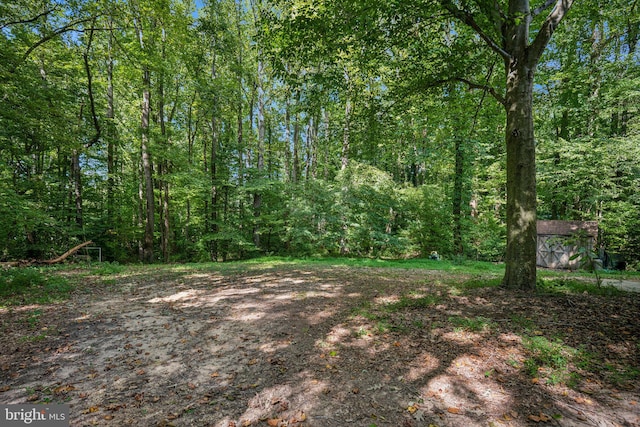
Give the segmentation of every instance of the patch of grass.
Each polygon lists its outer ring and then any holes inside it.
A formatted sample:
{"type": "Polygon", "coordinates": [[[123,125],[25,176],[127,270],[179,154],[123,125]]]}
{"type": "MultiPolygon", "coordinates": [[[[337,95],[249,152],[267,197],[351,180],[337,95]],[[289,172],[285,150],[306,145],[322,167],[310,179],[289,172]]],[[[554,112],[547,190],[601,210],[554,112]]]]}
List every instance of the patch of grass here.
{"type": "Polygon", "coordinates": [[[39,324],[40,320],[40,317],[43,313],[43,311],[39,309],[36,309],[31,311],[26,319],[26,321],[30,328],[32,329],[36,328],[39,324]]]}
{"type": "Polygon", "coordinates": [[[425,309],[437,304],[439,300],[438,296],[432,295],[427,295],[425,296],[417,297],[407,296],[403,296],[397,301],[386,305],[385,310],[392,313],[402,310],[409,309],[425,309]]]}
{"type": "Polygon", "coordinates": [[[101,276],[105,276],[119,274],[125,271],[126,267],[116,262],[111,263],[109,262],[104,262],[100,263],[97,269],[93,271],[93,275],[94,274],[101,276]]]}
{"type": "Polygon", "coordinates": [[[458,316],[453,316],[448,318],[448,321],[453,324],[457,331],[464,330],[475,332],[485,331],[490,329],[493,323],[490,319],[483,317],[479,316],[474,318],[469,318],[458,316]]]}
{"type": "Polygon", "coordinates": [[[510,318],[512,324],[521,328],[526,332],[530,332],[535,329],[536,325],[534,321],[532,319],[519,315],[512,315],[510,318]]]}
{"type": "Polygon", "coordinates": [[[568,371],[571,363],[578,364],[582,363],[584,367],[590,366],[589,360],[589,356],[579,350],[569,346],[559,339],[552,341],[543,336],[525,336],[522,341],[524,347],[530,355],[525,361],[524,365],[530,375],[534,377],[544,377],[549,384],[559,384],[563,383],[571,386],[576,383],[579,378],[577,373],[568,371]]]}
{"type": "Polygon", "coordinates": [[[537,291],[541,293],[585,293],[601,296],[618,296],[625,295],[626,292],[612,286],[599,286],[595,283],[591,283],[568,277],[561,277],[559,278],[539,278],[537,281],[537,291]]]}
{"type": "Polygon", "coordinates": [[[23,342],[36,342],[44,340],[47,336],[45,333],[41,333],[34,336],[24,336],[20,338],[20,341],[23,342]]]}
{"type": "Polygon", "coordinates": [[[69,294],[74,287],[64,278],[62,277],[44,273],[41,269],[30,267],[26,268],[17,268],[4,271],[0,271],[0,305],[12,306],[26,304],[45,304],[68,299],[69,294]]]}
{"type": "Polygon", "coordinates": [[[604,365],[606,377],[614,384],[617,386],[624,386],[640,378],[640,368],[635,367],[631,366],[616,366],[610,363],[604,365]]]}
{"type": "Polygon", "coordinates": [[[254,266],[258,268],[273,268],[286,265],[299,267],[312,266],[324,266],[331,267],[335,266],[385,268],[417,269],[447,271],[474,274],[495,273],[496,275],[504,273],[504,264],[477,261],[457,260],[444,260],[440,261],[423,258],[401,259],[361,258],[337,257],[305,257],[301,258],[289,257],[267,256],[245,260],[220,263],[189,264],[182,266],[174,266],[173,270],[180,271],[188,265],[189,269],[212,269],[220,271],[227,271],[237,269],[245,269],[254,266]]]}
{"type": "Polygon", "coordinates": [[[378,319],[378,315],[372,312],[372,305],[370,301],[365,301],[359,305],[352,308],[351,311],[351,317],[355,317],[359,316],[372,321],[378,319]]]}

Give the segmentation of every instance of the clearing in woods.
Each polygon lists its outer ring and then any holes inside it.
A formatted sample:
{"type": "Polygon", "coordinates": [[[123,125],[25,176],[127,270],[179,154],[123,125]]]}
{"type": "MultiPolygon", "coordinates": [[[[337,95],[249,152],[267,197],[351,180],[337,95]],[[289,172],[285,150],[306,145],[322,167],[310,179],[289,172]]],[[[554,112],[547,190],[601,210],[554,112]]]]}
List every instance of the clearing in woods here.
{"type": "Polygon", "coordinates": [[[498,282],[490,275],[419,269],[353,267],[307,263],[244,264],[222,267],[216,264],[183,266],[120,267],[100,276],[96,268],[52,272],[78,284],[70,299],[56,304],[2,307],[2,346],[0,350],[0,403],[70,403],[70,426],[364,426],[514,426],[537,425],[586,426],[640,426],[640,332],[638,295],[617,292],[604,296],[560,292],[562,279],[536,295],[512,293],[486,284],[498,282]]]}

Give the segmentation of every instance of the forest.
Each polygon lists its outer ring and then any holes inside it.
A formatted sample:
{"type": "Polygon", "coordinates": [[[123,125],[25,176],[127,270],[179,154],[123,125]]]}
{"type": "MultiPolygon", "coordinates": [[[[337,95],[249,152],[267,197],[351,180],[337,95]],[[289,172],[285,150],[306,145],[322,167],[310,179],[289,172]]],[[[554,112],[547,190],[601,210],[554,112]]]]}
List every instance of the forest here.
{"type": "Polygon", "coordinates": [[[426,1],[188,0],[101,0],[97,1],[13,0],[0,3],[0,261],[49,259],[82,242],[92,240],[107,261],[156,263],[234,260],[263,255],[317,255],[398,258],[427,257],[434,251],[448,259],[505,261],[509,231],[527,218],[599,221],[598,247],[625,258],[628,269],[640,269],[640,8],[637,1],[534,1],[529,11],[528,1],[426,1]],[[527,61],[531,96],[531,127],[525,154],[507,152],[520,131],[510,127],[511,86],[505,58],[517,58],[517,45],[504,37],[523,33],[523,43],[540,56],[527,61]],[[509,183],[525,165],[530,179],[517,187],[527,200],[509,195],[509,183]],[[514,208],[533,215],[515,215],[514,208]],[[515,10],[526,3],[526,13],[515,10]]]}

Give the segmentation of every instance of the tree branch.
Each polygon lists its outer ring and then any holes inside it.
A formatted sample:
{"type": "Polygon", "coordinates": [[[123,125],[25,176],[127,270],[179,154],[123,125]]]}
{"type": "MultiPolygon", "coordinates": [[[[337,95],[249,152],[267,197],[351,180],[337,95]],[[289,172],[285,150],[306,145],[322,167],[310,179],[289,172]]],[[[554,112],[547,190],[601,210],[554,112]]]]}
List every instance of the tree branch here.
{"type": "Polygon", "coordinates": [[[475,83],[467,79],[461,77],[457,77],[450,80],[454,81],[458,81],[466,84],[469,88],[482,90],[487,93],[491,94],[500,104],[504,106],[506,101],[504,97],[492,86],[488,85],[475,83]]]}
{"type": "Polygon", "coordinates": [[[482,84],[476,83],[467,79],[463,77],[458,77],[456,76],[451,78],[435,80],[430,82],[426,82],[420,86],[423,88],[431,88],[441,86],[448,83],[455,82],[460,82],[465,84],[471,89],[481,90],[490,94],[502,105],[505,106],[505,99],[494,87],[487,84],[482,84]]]}
{"type": "Polygon", "coordinates": [[[99,141],[101,134],[101,127],[96,112],[94,95],[93,90],[93,81],[88,57],[89,51],[90,51],[94,33],[93,28],[90,32],[85,52],[83,54],[83,59],[87,77],[88,93],[90,103],[90,107],[93,125],[96,132],[93,138],[89,142],[85,144],[85,148],[89,148],[99,141]]]}
{"type": "Polygon", "coordinates": [[[531,13],[531,17],[534,18],[542,12],[547,9],[557,1],[555,0],[546,0],[545,3],[534,9],[531,13]]]}
{"type": "Polygon", "coordinates": [[[56,7],[53,8],[45,11],[39,14],[32,18],[23,20],[15,21],[11,21],[4,23],[3,22],[0,26],[0,30],[13,25],[26,24],[34,22],[43,17],[48,15],[53,12],[58,8],[56,7]]]}
{"type": "Polygon", "coordinates": [[[530,47],[530,54],[529,59],[533,65],[538,62],[543,52],[560,22],[564,18],[571,7],[574,0],[556,0],[556,4],[544,22],[530,47]]]}
{"type": "Polygon", "coordinates": [[[439,0],[442,6],[446,9],[456,18],[475,31],[491,49],[505,59],[510,59],[511,55],[506,51],[488,35],[483,30],[477,23],[471,13],[460,9],[449,0],[439,0]]]}
{"type": "Polygon", "coordinates": [[[96,18],[87,18],[85,19],[78,20],[70,23],[41,38],[41,39],[28,48],[26,52],[23,55],[19,62],[10,69],[10,73],[14,73],[19,67],[22,63],[24,63],[31,53],[40,46],[47,42],[64,33],[71,31],[79,31],[73,27],[76,25],[90,21],[96,18]]]}

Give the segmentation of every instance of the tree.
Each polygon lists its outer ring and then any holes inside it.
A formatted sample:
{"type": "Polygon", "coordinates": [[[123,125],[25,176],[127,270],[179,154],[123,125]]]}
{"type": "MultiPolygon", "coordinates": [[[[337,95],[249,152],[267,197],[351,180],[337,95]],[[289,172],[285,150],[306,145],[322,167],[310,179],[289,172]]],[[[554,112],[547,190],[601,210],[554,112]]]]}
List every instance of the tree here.
{"type": "Polygon", "coordinates": [[[426,3],[418,2],[361,2],[356,5],[338,0],[315,6],[293,0],[285,3],[288,8],[282,24],[299,41],[291,44],[295,53],[308,46],[309,37],[317,40],[320,34],[331,42],[324,42],[315,52],[320,56],[333,49],[339,52],[363,52],[352,56],[353,60],[392,64],[404,55],[403,66],[416,72],[418,64],[425,64],[426,69],[420,72],[420,80],[413,80],[411,90],[445,84],[455,81],[463,82],[472,88],[486,90],[504,106],[506,116],[505,135],[507,163],[507,231],[506,268],[503,284],[507,288],[533,290],[536,285],[536,178],[533,112],[533,92],[536,67],[552,35],[572,5],[573,0],[548,0],[534,9],[528,0],[460,2],[439,0],[426,3]],[[488,83],[477,83],[474,68],[464,57],[477,52],[485,62],[487,50],[498,56],[504,65],[503,90],[488,83]],[[443,43],[429,42],[427,36],[439,33],[443,43]],[[416,38],[422,43],[431,43],[430,49],[412,46],[416,38]],[[408,56],[406,51],[420,52],[422,57],[408,56]],[[359,40],[362,45],[360,49],[348,48],[359,40]],[[551,10],[545,18],[541,18],[543,12],[551,10]],[[439,69],[437,63],[448,64],[439,69]]]}
{"type": "Polygon", "coordinates": [[[528,0],[510,0],[507,14],[503,15],[500,10],[493,10],[494,25],[499,25],[502,35],[501,46],[484,33],[472,16],[456,9],[450,4],[446,6],[451,12],[477,31],[490,47],[503,58],[506,77],[506,95],[502,101],[506,110],[507,184],[507,231],[506,268],[503,285],[509,288],[536,289],[536,204],[537,194],[536,187],[535,146],[533,112],[533,93],[534,77],[537,65],[553,33],[573,3],[572,0],[547,1],[538,8],[531,10],[528,0]],[[531,24],[534,18],[555,3],[554,7],[542,24],[532,42],[530,38],[531,24]]]}

